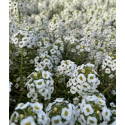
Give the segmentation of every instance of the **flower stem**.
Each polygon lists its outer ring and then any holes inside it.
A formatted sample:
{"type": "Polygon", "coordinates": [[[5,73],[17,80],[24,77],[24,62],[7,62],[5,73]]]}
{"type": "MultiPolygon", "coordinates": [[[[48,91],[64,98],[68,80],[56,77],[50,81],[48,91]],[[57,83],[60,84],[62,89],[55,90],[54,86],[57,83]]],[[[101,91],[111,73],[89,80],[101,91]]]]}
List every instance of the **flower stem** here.
{"type": "MultiPolygon", "coordinates": [[[[21,61],[20,74],[20,79],[21,87],[24,88],[23,81],[23,73],[22,69],[23,65],[23,47],[22,49],[21,57],[21,61]]],[[[25,91],[22,91],[17,104],[19,103],[21,99],[24,92],[25,91]]]]}
{"type": "Polygon", "coordinates": [[[21,21],[20,10],[18,10],[19,12],[19,25],[21,21]]]}

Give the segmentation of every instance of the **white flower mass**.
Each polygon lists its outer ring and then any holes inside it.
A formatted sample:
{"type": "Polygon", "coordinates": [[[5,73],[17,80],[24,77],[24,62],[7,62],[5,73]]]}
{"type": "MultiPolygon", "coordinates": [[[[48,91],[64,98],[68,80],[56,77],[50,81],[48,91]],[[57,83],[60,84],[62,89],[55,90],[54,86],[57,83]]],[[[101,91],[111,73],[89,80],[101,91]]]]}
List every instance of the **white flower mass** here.
{"type": "Polygon", "coordinates": [[[116,125],[116,0],[9,0],[9,109],[9,124],[12,125],[84,125],[116,125]]]}

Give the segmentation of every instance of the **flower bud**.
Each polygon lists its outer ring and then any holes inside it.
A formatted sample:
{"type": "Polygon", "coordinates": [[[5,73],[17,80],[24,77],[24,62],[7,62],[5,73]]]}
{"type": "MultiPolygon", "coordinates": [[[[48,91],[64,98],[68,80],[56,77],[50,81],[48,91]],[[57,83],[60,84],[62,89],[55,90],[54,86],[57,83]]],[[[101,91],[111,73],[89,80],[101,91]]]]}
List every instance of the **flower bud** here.
{"type": "Polygon", "coordinates": [[[20,115],[21,120],[24,116],[23,114],[20,114],[20,115]]]}
{"type": "Polygon", "coordinates": [[[101,112],[99,110],[95,113],[99,114],[101,112]]]}

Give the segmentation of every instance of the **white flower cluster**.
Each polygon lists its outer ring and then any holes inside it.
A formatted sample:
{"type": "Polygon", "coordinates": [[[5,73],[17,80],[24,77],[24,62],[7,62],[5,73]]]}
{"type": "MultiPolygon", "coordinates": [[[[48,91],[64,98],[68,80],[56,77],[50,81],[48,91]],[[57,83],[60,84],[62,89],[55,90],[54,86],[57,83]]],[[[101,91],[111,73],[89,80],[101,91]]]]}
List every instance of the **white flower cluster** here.
{"type": "Polygon", "coordinates": [[[38,0],[27,0],[27,12],[29,15],[34,14],[38,14],[38,0]]]}
{"type": "MultiPolygon", "coordinates": [[[[40,36],[42,37],[38,36],[37,41],[37,47],[41,49],[40,50],[43,50],[43,48],[47,49],[47,47],[49,47],[51,45],[49,41],[49,38],[47,37],[40,36]],[[41,39],[42,39],[42,40],[41,41],[41,39]]],[[[42,33],[40,31],[41,34],[39,35],[42,35],[42,33]]],[[[39,49],[36,50],[38,51],[39,49]]],[[[41,52],[42,51],[40,51],[40,52],[41,52]]]]}
{"type": "Polygon", "coordinates": [[[25,47],[32,48],[32,46],[33,46],[35,42],[35,38],[32,31],[31,32],[27,31],[23,31],[21,30],[19,31],[15,34],[12,36],[11,42],[14,44],[16,45],[14,46],[21,48],[25,47]]]}
{"type": "Polygon", "coordinates": [[[63,74],[70,77],[72,76],[72,74],[76,68],[78,66],[72,61],[68,60],[64,61],[66,60],[62,60],[61,63],[61,65],[57,67],[57,71],[56,75],[58,76],[63,74]]]}
{"type": "Polygon", "coordinates": [[[63,99],[65,98],[56,98],[56,100],[54,100],[54,102],[48,104],[47,108],[46,106],[46,111],[48,115],[50,118],[51,124],[54,125],[63,125],[72,124],[74,125],[76,121],[78,116],[79,116],[79,109],[78,111],[77,107],[65,100],[63,99]]]}
{"type": "Polygon", "coordinates": [[[37,52],[40,52],[38,53],[40,56],[44,54],[47,56],[48,54],[49,58],[51,58],[51,59],[54,64],[54,66],[58,65],[60,61],[62,58],[62,56],[61,51],[60,51],[58,46],[53,44],[48,44],[50,43],[45,41],[44,43],[46,43],[46,47],[40,47],[40,49],[37,49],[37,52]]]}
{"type": "Polygon", "coordinates": [[[30,78],[26,84],[27,88],[29,91],[27,95],[28,98],[32,98],[31,101],[31,102],[35,102],[42,97],[44,97],[45,100],[47,100],[51,98],[51,94],[53,93],[54,87],[53,85],[54,81],[51,76],[51,73],[49,71],[39,70],[38,72],[34,72],[29,76],[30,78]]]}
{"type": "Polygon", "coordinates": [[[19,125],[17,124],[24,125],[36,125],[38,124],[39,125],[43,124],[41,125],[49,125],[49,122],[50,120],[46,113],[43,111],[43,104],[41,103],[36,102],[34,103],[26,102],[28,103],[23,104],[25,103],[19,103],[15,109],[16,110],[12,115],[10,119],[10,125],[19,125]],[[19,109],[24,111],[24,114],[19,114],[18,111],[19,109]],[[27,113],[33,114],[31,116],[27,116],[27,113]],[[37,124],[36,124],[35,120],[36,122],[37,120],[37,124]]]}
{"type": "MultiPolygon", "coordinates": [[[[76,35],[73,34],[75,33],[71,34],[74,36],[68,36],[64,37],[64,41],[66,45],[66,55],[64,55],[68,58],[77,62],[77,60],[79,60],[81,58],[86,58],[89,56],[87,54],[90,52],[91,48],[91,44],[90,40],[89,40],[86,38],[81,38],[80,41],[77,37],[76,39],[76,35]]],[[[74,32],[76,32],[75,30],[74,32]]]]}
{"type": "Polygon", "coordinates": [[[96,124],[103,125],[107,125],[108,121],[110,121],[110,119],[112,115],[112,114],[111,110],[107,108],[106,103],[105,97],[101,94],[97,94],[99,95],[97,97],[94,93],[92,96],[88,96],[85,100],[84,98],[80,104],[79,102],[80,110],[80,118],[79,116],[78,120],[80,124],[85,124],[98,125],[96,124]],[[96,119],[99,118],[98,120],[96,119]]]}
{"type": "Polygon", "coordinates": [[[60,39],[62,38],[58,38],[54,43],[56,45],[57,45],[60,51],[60,52],[64,52],[64,44],[62,40],[60,39]]]}
{"type": "Polygon", "coordinates": [[[110,74],[109,77],[109,78],[113,79],[111,78],[115,77],[116,73],[115,75],[116,67],[116,59],[113,60],[111,56],[106,56],[105,60],[103,60],[102,69],[106,71],[105,72],[106,74],[110,74]]]}
{"type": "MultiPolygon", "coordinates": [[[[84,51],[87,51],[90,52],[91,43],[90,40],[87,40],[87,39],[82,38],[80,39],[80,46],[78,47],[77,45],[78,48],[75,49],[79,49],[79,47],[82,49],[84,49],[84,51]]],[[[82,50],[79,50],[82,51],[82,50]]]]}
{"type": "Polygon", "coordinates": [[[84,98],[86,98],[86,96],[90,93],[91,93],[95,92],[97,87],[100,83],[100,81],[97,77],[96,75],[98,74],[94,71],[94,68],[93,70],[94,65],[90,64],[84,65],[84,64],[82,65],[77,67],[77,69],[73,72],[72,77],[67,83],[67,87],[70,87],[70,92],[73,94],[77,93],[76,92],[81,96],[84,98]]]}
{"type": "Polygon", "coordinates": [[[14,22],[11,18],[9,21],[9,41],[10,41],[13,34],[17,33],[18,29],[16,24],[15,21],[14,22]]]}
{"type": "Polygon", "coordinates": [[[25,16],[23,15],[27,14],[27,5],[25,0],[18,0],[20,1],[14,0],[9,0],[9,17],[13,19],[16,23],[20,22],[20,18],[19,20],[20,16],[25,16]]]}
{"type": "Polygon", "coordinates": [[[35,70],[37,71],[42,70],[46,70],[51,71],[53,67],[53,60],[51,56],[43,54],[42,54],[39,56],[35,57],[34,61],[35,63],[35,68],[36,66],[35,70]]]}
{"type": "Polygon", "coordinates": [[[62,25],[62,21],[57,17],[59,16],[56,16],[52,18],[52,21],[49,21],[49,25],[48,25],[51,38],[54,34],[55,39],[56,38],[57,38],[61,36],[62,34],[62,29],[63,31],[62,25]]]}
{"type": "Polygon", "coordinates": [[[51,45],[49,51],[48,52],[52,58],[54,62],[55,65],[58,65],[62,58],[62,55],[60,51],[58,46],[56,45],[51,45]]]}

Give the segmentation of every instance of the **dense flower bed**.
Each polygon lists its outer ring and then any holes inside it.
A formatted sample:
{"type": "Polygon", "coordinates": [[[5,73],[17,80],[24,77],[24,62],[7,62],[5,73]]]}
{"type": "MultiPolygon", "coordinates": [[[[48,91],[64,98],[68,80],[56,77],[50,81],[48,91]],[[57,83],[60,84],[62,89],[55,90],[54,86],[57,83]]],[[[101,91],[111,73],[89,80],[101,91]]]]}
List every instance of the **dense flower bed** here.
{"type": "Polygon", "coordinates": [[[114,0],[9,0],[9,99],[9,113],[10,117],[9,124],[12,125],[116,125],[116,1],[114,0]]]}

